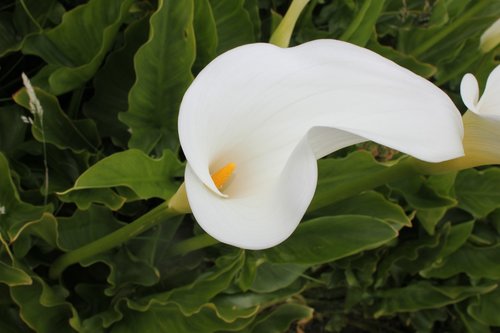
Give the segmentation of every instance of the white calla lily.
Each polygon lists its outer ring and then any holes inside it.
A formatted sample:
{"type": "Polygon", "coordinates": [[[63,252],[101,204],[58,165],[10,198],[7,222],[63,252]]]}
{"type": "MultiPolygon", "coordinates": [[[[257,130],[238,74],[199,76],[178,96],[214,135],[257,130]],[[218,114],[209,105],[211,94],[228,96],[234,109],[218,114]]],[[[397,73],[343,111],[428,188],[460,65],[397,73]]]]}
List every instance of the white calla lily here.
{"type": "Polygon", "coordinates": [[[466,74],[462,80],[461,87],[461,94],[464,104],[468,107],[469,111],[464,114],[463,119],[465,129],[464,144],[465,156],[455,161],[461,168],[500,163],[500,66],[497,66],[489,75],[483,95],[479,98],[479,91],[478,82],[472,74],[466,74]]]}
{"type": "Polygon", "coordinates": [[[261,249],[274,246],[286,239],[297,226],[312,199],[317,183],[317,159],[344,147],[367,140],[372,140],[426,161],[437,162],[461,156],[463,151],[461,142],[463,131],[460,114],[447,95],[429,82],[392,62],[368,50],[343,42],[331,40],[319,40],[291,48],[281,48],[268,44],[251,44],[236,48],[218,57],[199,74],[186,93],[182,102],[179,117],[179,137],[188,163],[185,175],[185,187],[192,212],[203,229],[219,241],[247,249],[261,249]],[[222,174],[216,182],[211,176],[218,171],[222,174]]]}

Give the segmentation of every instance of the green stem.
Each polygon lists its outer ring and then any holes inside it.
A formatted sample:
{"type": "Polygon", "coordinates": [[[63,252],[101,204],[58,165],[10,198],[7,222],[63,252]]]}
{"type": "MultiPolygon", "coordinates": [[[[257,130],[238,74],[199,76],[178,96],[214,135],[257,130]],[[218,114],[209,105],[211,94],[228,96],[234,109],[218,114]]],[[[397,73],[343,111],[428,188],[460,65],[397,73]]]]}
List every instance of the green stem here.
{"type": "Polygon", "coordinates": [[[174,256],[179,255],[181,256],[191,252],[197,250],[214,245],[220,242],[207,234],[200,234],[202,235],[195,236],[191,238],[181,241],[171,247],[168,251],[168,256],[174,256]]]}
{"type": "Polygon", "coordinates": [[[432,36],[428,39],[422,42],[418,47],[413,50],[413,55],[417,57],[421,55],[427,51],[451,33],[461,25],[472,16],[473,16],[484,7],[485,4],[488,4],[488,1],[477,1],[475,5],[471,9],[467,11],[455,21],[443,28],[438,31],[432,36]]]}
{"type": "Polygon", "coordinates": [[[50,278],[55,279],[70,265],[74,264],[120,245],[139,234],[170,218],[182,214],[177,211],[169,207],[166,201],[136,220],[113,232],[103,237],[81,247],[61,255],[53,264],[50,268],[49,273],[50,278]]]}
{"type": "Polygon", "coordinates": [[[283,19],[273,33],[270,39],[270,43],[280,47],[288,47],[294,27],[302,11],[307,4],[311,0],[293,0],[293,1],[283,19]]]}

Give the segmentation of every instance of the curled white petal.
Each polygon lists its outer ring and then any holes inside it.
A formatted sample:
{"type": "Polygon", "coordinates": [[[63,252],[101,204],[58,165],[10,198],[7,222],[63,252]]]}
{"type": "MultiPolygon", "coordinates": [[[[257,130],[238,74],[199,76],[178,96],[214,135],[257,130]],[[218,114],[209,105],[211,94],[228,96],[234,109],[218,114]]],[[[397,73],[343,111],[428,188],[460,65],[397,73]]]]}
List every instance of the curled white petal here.
{"type": "Polygon", "coordinates": [[[460,89],[462,99],[467,108],[473,112],[477,114],[477,106],[479,98],[479,88],[478,83],[475,77],[472,74],[468,73],[462,78],[460,89]]]}
{"type": "Polygon", "coordinates": [[[286,50],[267,44],[251,44],[234,49],[218,57],[201,72],[186,93],[182,103],[179,118],[179,132],[181,143],[189,165],[186,170],[186,189],[192,210],[200,225],[210,234],[222,242],[253,249],[270,247],[284,240],[298,224],[311,200],[316,184],[316,159],[345,146],[366,140],[372,140],[427,161],[437,162],[463,155],[461,141],[463,130],[460,115],[450,99],[434,85],[390,61],[370,51],[347,43],[330,40],[319,40],[286,50]],[[234,178],[222,195],[213,183],[210,174],[231,161],[237,166],[234,178]]]}

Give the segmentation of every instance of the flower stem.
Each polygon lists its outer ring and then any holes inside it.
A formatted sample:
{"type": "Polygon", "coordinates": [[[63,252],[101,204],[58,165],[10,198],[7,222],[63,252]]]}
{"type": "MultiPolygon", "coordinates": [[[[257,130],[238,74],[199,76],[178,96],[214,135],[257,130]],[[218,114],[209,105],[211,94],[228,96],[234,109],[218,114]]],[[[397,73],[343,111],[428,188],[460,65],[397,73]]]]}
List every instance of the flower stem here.
{"type": "Polygon", "coordinates": [[[74,250],[61,255],[51,266],[49,272],[49,277],[53,279],[57,278],[68,266],[74,264],[120,245],[139,234],[172,217],[182,214],[169,207],[167,202],[164,202],[136,220],[113,232],[103,237],[74,250]]]}
{"type": "Polygon", "coordinates": [[[293,0],[283,19],[278,26],[271,36],[269,41],[270,43],[280,47],[288,47],[294,27],[302,11],[307,4],[311,0],[293,0]]]}
{"type": "Polygon", "coordinates": [[[168,250],[167,255],[170,256],[184,255],[196,250],[211,246],[220,243],[215,239],[207,234],[201,234],[191,238],[181,241],[174,245],[168,250]]]}

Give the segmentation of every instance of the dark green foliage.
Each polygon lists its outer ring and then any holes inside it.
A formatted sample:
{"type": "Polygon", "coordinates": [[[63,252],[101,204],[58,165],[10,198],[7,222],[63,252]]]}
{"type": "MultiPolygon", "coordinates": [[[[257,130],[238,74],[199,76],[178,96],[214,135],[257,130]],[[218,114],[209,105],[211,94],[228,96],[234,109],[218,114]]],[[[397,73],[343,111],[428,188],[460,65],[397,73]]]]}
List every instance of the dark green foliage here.
{"type": "MultiPolygon", "coordinates": [[[[383,158],[373,150],[345,150],[320,161],[317,192],[301,225],[287,241],[266,251],[246,251],[220,244],[179,256],[171,255],[172,246],[201,233],[189,216],[173,217],[116,248],[71,265],[58,279],[49,279],[49,266],[62,254],[92,242],[130,223],[173,195],[182,181],[184,165],[177,135],[177,113],[184,92],[201,69],[222,52],[247,43],[266,42],[288,8],[290,0],[7,0],[0,3],[0,332],[114,332],[222,333],[335,332],[491,332],[500,327],[500,170],[494,166],[435,176],[412,176],[360,193],[338,192],[350,184],[385,177],[391,166],[376,159],[405,164],[399,155],[383,158]],[[20,79],[23,71],[31,78],[44,110],[43,120],[29,111],[29,99],[20,79]],[[32,118],[32,124],[23,122],[20,117],[32,118]]],[[[481,86],[498,62],[500,47],[483,54],[479,48],[480,35],[500,16],[499,0],[312,0],[303,13],[292,36],[293,45],[320,38],[336,38],[369,48],[439,85],[462,108],[457,87],[464,73],[475,72],[481,86]]]]}

